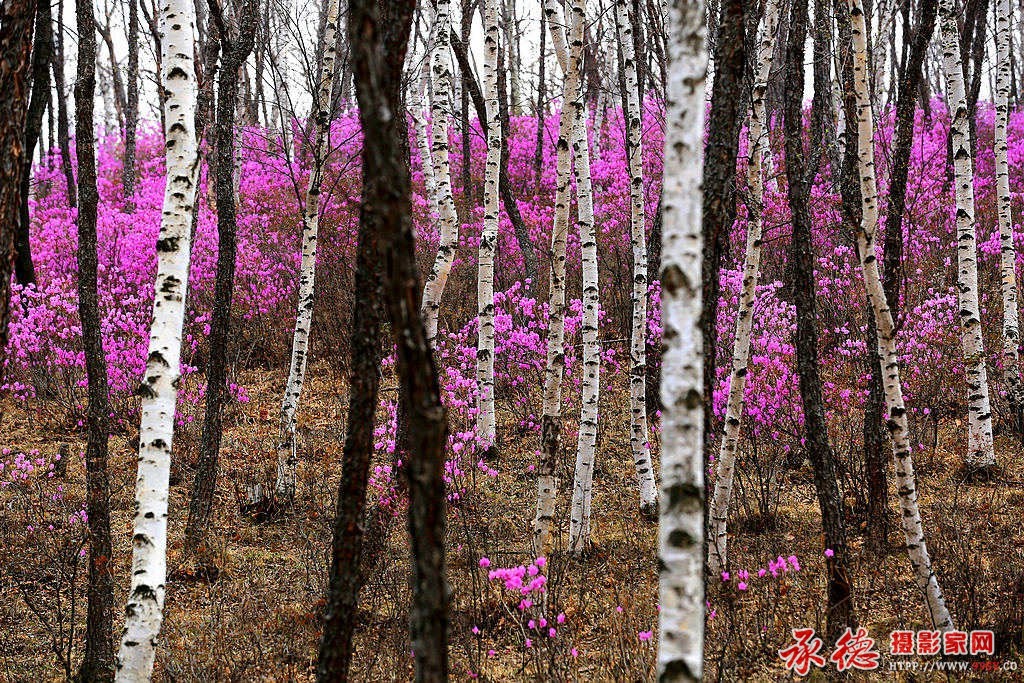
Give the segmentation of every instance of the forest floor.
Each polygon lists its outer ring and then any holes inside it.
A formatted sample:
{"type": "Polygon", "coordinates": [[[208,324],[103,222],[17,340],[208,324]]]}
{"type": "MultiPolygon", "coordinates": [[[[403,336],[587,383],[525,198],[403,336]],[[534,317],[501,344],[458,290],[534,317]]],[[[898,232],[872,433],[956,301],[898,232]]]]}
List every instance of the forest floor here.
{"type": "MultiPolygon", "coordinates": [[[[514,428],[516,420],[499,406],[499,429],[506,435],[490,476],[465,462],[467,490],[450,508],[448,566],[452,589],[451,640],[452,679],[653,681],[656,636],[656,524],[639,516],[624,395],[611,392],[605,398],[594,488],[593,545],[582,559],[554,549],[549,555],[546,615],[554,627],[557,613],[566,614],[555,638],[530,629],[513,596],[478,565],[487,556],[492,568],[530,565],[536,435],[514,428]]],[[[329,369],[311,367],[300,418],[300,480],[295,508],[277,519],[258,522],[240,513],[238,497],[253,477],[268,478],[275,468],[278,402],[285,378],[277,373],[247,373],[240,378],[252,400],[227,407],[214,529],[223,573],[213,583],[191,579],[181,568],[181,544],[201,415],[188,415],[176,438],[170,504],[170,539],[166,615],[155,681],[307,681],[313,678],[344,432],[345,402],[329,369]]],[[[987,482],[968,483],[959,472],[961,429],[953,421],[939,428],[935,445],[918,454],[919,491],[932,555],[958,628],[995,630],[998,662],[1019,662],[1024,601],[1024,453],[1016,440],[998,437],[1002,471],[987,482]]],[[[736,580],[711,582],[706,674],[709,679],[771,681],[788,677],[776,652],[790,642],[790,628],[824,628],[824,582],[820,519],[809,466],[783,469],[777,484],[781,495],[773,525],[760,523],[742,512],[734,514],[730,549],[732,568],[750,571],[749,588],[739,592],[736,580]],[[777,556],[798,556],[802,570],[759,579],[757,570],[777,556]]],[[[65,476],[6,486],[0,494],[0,681],[62,681],[80,658],[84,618],[83,526],[66,523],[84,501],[84,467],[72,456],[65,476]]],[[[381,491],[371,491],[372,518],[367,536],[353,681],[406,681],[413,675],[407,627],[409,549],[401,504],[381,505],[381,491]]],[[[946,680],[946,674],[892,674],[888,642],[889,631],[924,629],[928,618],[904,551],[893,505],[893,530],[888,539],[866,539],[855,509],[848,512],[857,613],[882,654],[880,671],[860,676],[876,680],[946,680]]],[[[3,460],[34,450],[48,463],[64,443],[76,454],[85,444],[38,402],[19,403],[0,401],[3,460]]],[[[117,606],[127,594],[135,462],[131,432],[111,438],[113,556],[117,606]]],[[[565,539],[575,439],[562,457],[558,524],[565,539]]],[[[969,677],[1007,681],[1016,677],[1005,670],[969,677]]],[[[377,466],[391,464],[378,450],[377,466]]]]}

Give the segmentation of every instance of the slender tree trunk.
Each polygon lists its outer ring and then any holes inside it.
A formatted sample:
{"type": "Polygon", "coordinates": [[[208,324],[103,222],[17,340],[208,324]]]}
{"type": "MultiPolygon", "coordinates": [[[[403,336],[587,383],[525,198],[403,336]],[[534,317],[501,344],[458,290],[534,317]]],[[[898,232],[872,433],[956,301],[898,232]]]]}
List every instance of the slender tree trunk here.
{"type": "Polygon", "coordinates": [[[32,27],[36,9],[36,0],[7,0],[0,10],[0,349],[5,349],[8,341],[8,326],[10,310],[10,281],[15,265],[17,237],[19,232],[22,186],[21,181],[24,165],[32,161],[25,156],[24,143],[24,129],[28,105],[28,79],[32,38],[32,27]]]}
{"type": "Polygon", "coordinates": [[[997,203],[1001,250],[1001,287],[1003,307],[1003,353],[1004,373],[1013,426],[1016,432],[1024,434],[1024,383],[1021,378],[1019,364],[1019,350],[1020,338],[1018,316],[1016,266],[1016,255],[1011,208],[1011,198],[1009,182],[1007,134],[1011,72],[1010,58],[1011,48],[1011,35],[1010,31],[1011,9],[1009,0],[996,0],[996,29],[995,34],[997,53],[995,97],[996,117],[994,139],[997,203]]]}
{"type": "Polygon", "coordinates": [[[853,53],[853,78],[856,91],[858,129],[857,136],[862,220],[857,231],[858,249],[863,277],[877,325],[877,348],[882,361],[883,389],[887,412],[886,421],[892,443],[900,495],[901,517],[907,546],[919,589],[925,594],[930,617],[934,627],[944,631],[953,628],[952,622],[930,561],[917,502],[916,486],[906,413],[903,397],[895,325],[881,281],[876,253],[876,243],[878,220],[878,196],[874,156],[874,123],[867,69],[866,25],[862,0],[849,0],[853,53]]]}
{"type": "Polygon", "coordinates": [[[764,22],[758,48],[756,74],[752,89],[750,114],[747,133],[748,140],[747,195],[747,234],[742,286],[737,316],[727,408],[721,445],[717,462],[717,476],[711,508],[711,521],[713,532],[708,559],[710,574],[715,578],[727,565],[727,524],[744,403],[744,397],[750,354],[750,343],[762,245],[763,182],[761,144],[766,135],[765,124],[766,113],[765,96],[779,17],[779,0],[768,0],[764,13],[764,22]]]}
{"type": "Polygon", "coordinates": [[[786,172],[789,183],[789,204],[792,216],[792,240],[790,250],[792,269],[792,289],[796,312],[796,335],[797,369],[804,416],[804,434],[808,456],[812,464],[826,547],[834,552],[825,558],[828,581],[827,632],[830,640],[837,638],[844,628],[854,623],[853,583],[849,571],[849,562],[833,453],[829,442],[818,361],[817,306],[814,272],[815,257],[812,246],[809,201],[811,185],[822,154],[820,115],[830,93],[815,90],[812,116],[810,153],[804,149],[802,138],[803,125],[804,57],[808,15],[807,0],[792,0],[789,24],[785,113],[786,172]]]}
{"type": "Polygon", "coordinates": [[[537,508],[533,526],[533,539],[535,552],[543,552],[549,537],[554,518],[555,500],[558,488],[557,458],[560,445],[561,423],[562,384],[565,365],[564,333],[566,274],[566,251],[570,204],[571,144],[582,109],[573,105],[578,101],[581,85],[581,73],[578,50],[574,55],[575,62],[571,62],[566,48],[563,25],[557,11],[557,0],[546,0],[544,10],[558,60],[563,64],[564,81],[558,140],[556,144],[557,166],[550,268],[547,344],[542,421],[541,452],[538,470],[537,489],[537,508]]]}
{"type": "Polygon", "coordinates": [[[659,620],[658,679],[663,683],[701,681],[703,673],[705,524],[703,419],[702,336],[699,326],[701,311],[702,244],[701,195],[707,58],[702,1],[672,0],[669,6],[665,153],[664,176],[664,235],[661,270],[663,339],[665,347],[661,400],[665,407],[662,431],[662,474],[659,537],[659,620]]]}
{"type": "MultiPolygon", "coordinates": [[[[397,349],[399,377],[408,397],[410,447],[415,456],[406,464],[409,483],[409,526],[414,568],[413,596],[410,621],[417,681],[442,681],[448,679],[447,634],[449,593],[445,577],[445,525],[444,448],[447,437],[446,413],[441,403],[435,366],[419,312],[419,292],[411,218],[410,182],[407,160],[403,154],[404,120],[387,112],[401,111],[402,72],[415,2],[411,0],[389,3],[387,20],[382,20],[377,0],[352,0],[349,5],[350,32],[360,119],[364,135],[363,164],[364,183],[371,183],[380,198],[380,226],[378,258],[384,265],[384,290],[397,349]]],[[[496,196],[496,177],[492,183],[496,196]]]]}
{"type": "MultiPolygon", "coordinates": [[[[589,545],[592,501],[593,473],[596,455],[600,385],[599,309],[598,268],[597,243],[594,228],[593,194],[590,169],[589,142],[586,126],[587,122],[586,102],[581,91],[577,98],[576,131],[572,146],[575,166],[578,218],[582,259],[583,312],[581,330],[583,342],[582,357],[582,398],[570,523],[570,549],[578,554],[589,545]]],[[[574,52],[584,41],[584,29],[586,22],[586,0],[572,0],[569,4],[569,42],[574,52]]]]}
{"type": "Polygon", "coordinates": [[[501,152],[501,128],[498,107],[497,70],[499,45],[498,0],[483,0],[484,36],[484,93],[487,117],[487,155],[484,188],[484,218],[480,242],[478,262],[478,285],[477,402],[476,437],[485,458],[494,455],[496,436],[494,390],[494,313],[493,278],[499,215],[499,172],[501,152]]]}
{"type": "Polygon", "coordinates": [[[308,348],[313,312],[320,190],[329,149],[330,108],[336,49],[336,38],[339,10],[339,0],[329,0],[324,35],[323,57],[320,67],[316,105],[315,143],[313,150],[313,162],[306,194],[302,222],[302,248],[297,315],[293,339],[289,375],[282,400],[278,452],[278,466],[275,498],[279,503],[288,504],[295,498],[297,456],[295,436],[296,414],[306,374],[308,348]]]}
{"type": "Polygon", "coordinates": [[[48,2],[37,2],[34,43],[32,51],[32,87],[25,125],[24,162],[21,178],[21,204],[17,238],[17,254],[15,264],[15,276],[19,284],[26,285],[35,282],[35,271],[31,252],[29,201],[33,155],[41,134],[43,117],[46,109],[50,91],[50,64],[53,58],[52,39],[53,41],[51,10],[48,2]]]}
{"type": "MultiPolygon", "coordinates": [[[[425,59],[421,72],[419,100],[418,105],[411,108],[416,138],[424,180],[425,192],[433,214],[440,213],[439,198],[439,192],[435,175],[435,166],[431,153],[431,141],[430,132],[427,121],[427,115],[431,108],[430,83],[431,58],[425,59]]],[[[432,52],[428,43],[427,50],[428,55],[432,52]]]]}
{"type": "Polygon", "coordinates": [[[428,341],[432,348],[436,343],[440,303],[452,266],[458,245],[459,233],[459,220],[455,210],[449,154],[449,121],[453,113],[450,96],[452,87],[452,69],[450,49],[451,19],[451,0],[438,0],[435,12],[434,42],[430,55],[431,71],[433,75],[434,92],[431,101],[433,127],[431,149],[433,163],[436,198],[441,223],[439,248],[430,274],[424,287],[422,312],[428,341]]]}
{"type": "Polygon", "coordinates": [[[943,43],[943,56],[948,106],[952,114],[951,135],[955,179],[959,303],[963,349],[968,391],[968,447],[964,463],[969,469],[990,468],[996,465],[993,440],[985,350],[983,345],[978,294],[977,245],[975,225],[974,176],[969,126],[968,104],[966,99],[957,25],[957,10],[952,0],[941,0],[939,4],[940,25],[943,43]]]}
{"type": "Polygon", "coordinates": [[[536,139],[534,159],[535,193],[539,197],[541,187],[543,166],[543,153],[546,117],[546,43],[547,31],[545,19],[545,14],[540,12],[540,40],[536,109],[536,139]]]}
{"type": "Polygon", "coordinates": [[[57,118],[57,135],[61,158],[61,165],[65,179],[68,202],[71,208],[77,208],[77,192],[72,165],[70,152],[69,129],[66,100],[66,92],[64,74],[64,64],[63,35],[64,31],[63,20],[63,0],[58,0],[58,4],[54,48],[54,57],[52,64],[55,88],[57,92],[56,98],[57,118]]]}
{"type": "Polygon", "coordinates": [[[167,180],[161,225],[156,247],[158,258],[153,315],[145,375],[138,391],[142,397],[132,563],[131,587],[125,610],[125,622],[117,664],[117,679],[125,683],[148,679],[152,673],[157,639],[161,630],[166,572],[167,516],[170,461],[179,378],[181,342],[191,245],[190,228],[198,181],[198,153],[195,129],[196,85],[193,55],[194,5],[187,0],[169,0],[161,6],[163,87],[166,93],[165,138],[167,180]]]}
{"type": "Polygon", "coordinates": [[[138,0],[127,0],[129,8],[128,33],[128,62],[124,160],[122,174],[122,184],[126,208],[130,211],[134,211],[133,197],[136,179],[136,139],[139,111],[139,76],[138,43],[139,28],[138,21],[138,0]]]}
{"type": "Polygon", "coordinates": [[[125,121],[126,98],[124,86],[117,61],[110,25],[108,17],[106,24],[97,24],[97,29],[106,46],[110,64],[110,79],[116,124],[119,129],[123,128],[125,121]]]}
{"type": "Polygon", "coordinates": [[[632,30],[626,0],[615,0],[615,17],[618,33],[618,42],[622,52],[627,119],[630,183],[631,243],[633,258],[632,323],[630,338],[630,440],[639,487],[641,513],[650,516],[656,515],[657,505],[656,486],[648,439],[648,430],[645,401],[647,368],[646,351],[648,276],[645,203],[642,156],[642,112],[636,84],[637,74],[632,30]]]}
{"type": "Polygon", "coordinates": [[[82,681],[110,681],[114,677],[112,548],[109,505],[110,487],[107,469],[109,404],[106,359],[103,346],[97,288],[98,253],[96,224],[99,198],[97,188],[93,116],[96,62],[96,42],[92,0],[76,0],[78,40],[77,76],[75,90],[76,124],[76,147],[79,175],[78,247],[77,251],[79,314],[81,321],[88,387],[86,467],[89,538],[86,645],[79,676],[82,681]]]}
{"type": "MultiPolygon", "coordinates": [[[[218,571],[209,540],[210,527],[218,469],[218,461],[222,435],[222,417],[227,389],[227,354],[236,259],[237,199],[232,170],[235,153],[235,117],[238,94],[239,69],[252,50],[257,18],[258,0],[248,0],[240,9],[235,37],[226,27],[218,5],[212,5],[211,12],[216,14],[223,61],[218,93],[215,131],[217,163],[216,192],[218,223],[218,250],[213,312],[209,342],[206,401],[202,435],[185,534],[184,548],[186,556],[196,555],[198,572],[213,578],[218,571]]],[[[209,35],[208,40],[219,39],[209,35]]]]}

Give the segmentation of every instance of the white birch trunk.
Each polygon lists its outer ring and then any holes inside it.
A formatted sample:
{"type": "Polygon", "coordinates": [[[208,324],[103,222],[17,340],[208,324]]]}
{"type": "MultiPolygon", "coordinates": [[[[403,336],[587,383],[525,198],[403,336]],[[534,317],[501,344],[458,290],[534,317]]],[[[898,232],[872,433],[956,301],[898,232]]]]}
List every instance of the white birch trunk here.
{"type": "Polygon", "coordinates": [[[431,152],[431,138],[427,120],[427,113],[431,108],[432,99],[429,92],[430,64],[428,59],[423,65],[420,82],[419,105],[412,108],[412,114],[417,144],[424,180],[425,192],[433,214],[439,214],[438,192],[434,161],[431,152]]]}
{"type": "Polygon", "coordinates": [[[664,353],[660,393],[664,409],[662,433],[662,478],[659,535],[659,622],[658,679],[663,683],[701,680],[703,671],[704,597],[704,484],[702,430],[704,404],[703,389],[702,335],[699,324],[701,312],[702,186],[705,86],[708,63],[703,1],[699,0],[670,0],[668,18],[668,77],[663,191],[662,314],[664,353]]]}
{"type": "Polygon", "coordinates": [[[180,363],[182,329],[184,317],[190,255],[191,218],[196,197],[199,159],[195,125],[197,87],[193,63],[195,10],[191,0],[164,0],[161,4],[163,86],[165,93],[166,183],[160,231],[156,245],[158,264],[146,371],[138,392],[142,398],[134,525],[131,585],[125,609],[125,622],[118,654],[116,680],[129,683],[151,679],[156,645],[162,623],[166,573],[167,518],[170,467],[180,363]]]}
{"type": "Polygon", "coordinates": [[[1004,374],[1008,397],[1014,419],[1019,418],[1019,412],[1024,404],[1024,384],[1021,379],[1019,364],[1019,350],[1018,293],[1016,273],[1016,257],[1011,209],[1011,199],[1009,182],[1007,133],[1009,106],[1008,102],[1011,83],[1010,63],[1011,35],[1010,27],[1012,12],[1009,0],[997,0],[995,37],[997,54],[994,95],[996,111],[994,141],[997,205],[1001,250],[1001,289],[1003,305],[1003,340],[1004,374]]]}
{"type": "Polygon", "coordinates": [[[626,0],[615,0],[614,10],[619,42],[622,52],[627,104],[626,123],[629,139],[630,206],[631,214],[631,243],[633,259],[632,323],[630,345],[630,441],[638,482],[641,512],[646,515],[655,515],[657,507],[656,485],[650,451],[646,407],[646,347],[648,275],[642,153],[642,115],[637,86],[637,68],[634,49],[632,26],[629,20],[626,0]]]}
{"type": "Polygon", "coordinates": [[[967,106],[957,23],[957,10],[954,0],[940,0],[939,7],[947,101],[951,116],[952,149],[955,179],[959,304],[959,309],[968,393],[968,450],[965,460],[966,467],[972,469],[996,466],[985,352],[982,337],[978,288],[975,218],[974,178],[967,106]]]}
{"type": "Polygon", "coordinates": [[[764,22],[758,48],[756,77],[751,96],[751,108],[748,127],[747,208],[747,233],[742,286],[736,322],[728,400],[723,434],[717,462],[717,476],[711,507],[713,537],[709,543],[708,563],[712,578],[716,576],[727,566],[727,520],[734,478],[734,470],[744,406],[744,399],[750,352],[750,342],[762,247],[763,180],[762,175],[763,144],[767,137],[765,126],[766,111],[765,98],[779,18],[779,0],[768,0],[764,12],[764,22]]]}
{"type": "Polygon", "coordinates": [[[892,442],[901,510],[901,522],[917,585],[924,595],[932,624],[935,628],[945,631],[954,627],[930,561],[917,499],[916,482],[903,395],[894,321],[881,280],[876,253],[878,219],[878,198],[874,149],[874,124],[868,77],[866,25],[862,0],[849,0],[853,50],[854,81],[857,99],[859,172],[862,207],[862,221],[857,234],[860,262],[865,284],[876,321],[877,341],[883,379],[883,390],[887,413],[886,421],[892,442]]]}
{"type": "MultiPolygon", "coordinates": [[[[596,447],[600,382],[600,350],[598,341],[599,301],[596,239],[594,229],[593,195],[590,169],[589,142],[586,127],[587,119],[583,94],[581,87],[573,106],[578,109],[573,147],[577,188],[578,226],[580,233],[582,264],[583,316],[581,329],[583,341],[582,358],[582,399],[570,523],[570,549],[574,552],[582,552],[589,542],[593,475],[596,447]]],[[[570,66],[582,70],[584,33],[586,5],[585,0],[572,0],[569,5],[570,15],[569,24],[570,66]]]]}
{"type": "Polygon", "coordinates": [[[498,0],[484,0],[483,10],[484,24],[484,93],[488,121],[487,148],[484,189],[484,218],[480,241],[478,263],[478,325],[477,370],[478,408],[476,424],[478,442],[484,453],[492,453],[495,445],[494,362],[494,317],[493,278],[499,216],[499,171],[502,137],[498,105],[497,66],[499,45],[498,0]]]}
{"type": "Polygon", "coordinates": [[[317,91],[314,153],[303,213],[302,251],[296,323],[293,338],[289,375],[282,400],[278,453],[278,466],[275,497],[282,502],[292,501],[295,494],[297,459],[295,435],[296,415],[307,367],[308,349],[314,306],[314,293],[320,190],[325,163],[329,148],[329,131],[331,115],[331,98],[336,50],[339,7],[339,0],[329,0],[323,36],[324,44],[317,91]]]}
{"type": "Polygon", "coordinates": [[[537,508],[533,526],[535,551],[542,552],[547,542],[553,522],[558,481],[556,474],[556,460],[560,442],[562,387],[565,361],[564,342],[566,247],[570,206],[571,140],[575,137],[577,126],[576,116],[581,114],[581,109],[572,105],[577,101],[580,89],[580,68],[569,68],[563,25],[556,0],[545,0],[546,22],[564,74],[563,99],[559,123],[559,135],[556,145],[557,160],[555,206],[552,235],[546,360],[542,420],[542,442],[537,484],[537,508]]]}
{"type": "Polygon", "coordinates": [[[428,341],[433,348],[436,342],[440,304],[458,246],[459,226],[452,190],[449,151],[449,119],[454,115],[451,102],[452,72],[450,45],[451,15],[451,0],[438,0],[435,15],[435,40],[431,57],[434,92],[431,102],[431,109],[433,122],[431,152],[434,169],[434,188],[436,205],[441,224],[439,248],[430,274],[427,279],[424,287],[422,311],[428,341]]]}

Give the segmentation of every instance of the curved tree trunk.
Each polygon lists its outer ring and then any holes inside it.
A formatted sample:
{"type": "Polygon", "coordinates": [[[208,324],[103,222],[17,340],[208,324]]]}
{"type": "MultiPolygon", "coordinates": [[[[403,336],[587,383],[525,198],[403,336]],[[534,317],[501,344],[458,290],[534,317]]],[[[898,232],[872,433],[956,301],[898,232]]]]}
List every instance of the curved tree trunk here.
{"type": "Polygon", "coordinates": [[[222,434],[222,414],[227,391],[227,352],[236,261],[237,199],[232,170],[235,153],[235,117],[238,94],[239,69],[253,48],[258,6],[257,0],[248,0],[241,8],[236,35],[231,36],[219,14],[220,6],[212,5],[211,12],[216,14],[223,61],[219,83],[215,130],[217,163],[216,191],[218,222],[218,251],[214,303],[209,340],[206,401],[202,435],[185,534],[184,549],[186,556],[195,555],[198,562],[198,571],[212,577],[217,573],[215,558],[209,543],[209,536],[222,434]]]}
{"type": "Polygon", "coordinates": [[[727,521],[732,491],[735,464],[744,405],[744,396],[750,353],[750,343],[762,245],[762,213],[763,207],[762,144],[767,139],[765,97],[779,17],[779,4],[777,0],[768,0],[764,14],[764,22],[758,48],[756,74],[751,97],[751,111],[748,125],[747,210],[747,233],[742,286],[737,316],[727,408],[722,439],[717,464],[717,475],[711,507],[712,538],[709,547],[708,564],[713,578],[727,566],[727,521]]]}
{"type": "Polygon", "coordinates": [[[430,274],[424,286],[422,310],[428,341],[433,348],[436,341],[440,304],[458,247],[459,231],[459,222],[454,203],[449,152],[449,120],[454,114],[451,101],[452,71],[450,48],[451,20],[451,0],[438,0],[435,12],[434,42],[430,60],[434,83],[434,92],[431,100],[432,128],[431,154],[434,170],[434,190],[441,224],[439,248],[430,274]]]}
{"type": "Polygon", "coordinates": [[[659,534],[659,616],[658,679],[663,683],[700,681],[703,675],[705,518],[703,436],[704,411],[701,317],[702,227],[702,176],[707,49],[705,43],[704,10],[702,1],[672,0],[669,6],[665,153],[663,203],[664,215],[661,281],[664,354],[660,397],[665,408],[662,431],[662,477],[659,534]]]}
{"type": "Polygon", "coordinates": [[[76,4],[77,26],[79,36],[75,98],[77,139],[76,146],[79,175],[78,247],[77,251],[79,307],[88,385],[88,435],[86,451],[87,511],[90,537],[88,567],[86,646],[79,674],[82,681],[110,681],[114,677],[112,548],[109,505],[110,487],[107,469],[109,400],[106,359],[103,347],[97,288],[98,254],[96,225],[99,199],[97,185],[93,114],[95,89],[96,45],[92,0],[78,0],[76,4]]]}
{"type": "Polygon", "coordinates": [[[552,236],[548,315],[547,344],[542,421],[541,452],[538,471],[537,490],[537,508],[533,525],[533,541],[536,552],[542,552],[548,540],[553,522],[558,483],[556,468],[561,432],[562,383],[565,365],[564,334],[566,274],[566,248],[570,207],[571,141],[574,137],[581,109],[572,105],[578,100],[581,84],[581,71],[578,64],[570,68],[568,55],[565,46],[564,28],[558,10],[557,0],[545,0],[545,15],[557,56],[563,67],[564,78],[563,99],[556,150],[557,158],[555,208],[552,236]]]}
{"type": "Polygon", "coordinates": [[[1017,297],[1016,260],[1009,180],[1007,134],[1011,72],[1010,63],[1011,37],[1010,30],[1011,10],[1009,0],[996,0],[996,26],[995,37],[997,50],[996,81],[994,90],[996,115],[994,139],[997,204],[1001,249],[1001,288],[1003,307],[1003,353],[1004,373],[1011,416],[1015,431],[1024,433],[1024,383],[1021,378],[1019,363],[1019,348],[1020,340],[1017,297]]]}
{"type": "Polygon", "coordinates": [[[964,463],[970,470],[996,466],[985,352],[982,337],[978,288],[977,259],[977,244],[975,228],[974,174],[967,98],[966,100],[957,24],[958,11],[954,0],[940,0],[939,7],[947,101],[952,118],[951,125],[952,153],[955,179],[959,310],[968,393],[968,448],[964,463]]]}
{"type": "Polygon", "coordinates": [[[181,340],[189,269],[191,216],[196,196],[199,158],[195,128],[196,84],[193,55],[194,5],[188,0],[168,0],[161,6],[163,85],[165,92],[166,185],[161,226],[156,246],[158,258],[153,314],[145,376],[138,390],[142,398],[134,526],[131,586],[125,610],[125,624],[118,656],[117,679],[126,683],[148,679],[152,673],[157,639],[161,630],[166,572],[167,516],[170,461],[180,367],[181,340]]]}
{"type": "Polygon", "coordinates": [[[277,481],[275,488],[275,499],[281,504],[289,504],[295,497],[297,458],[295,435],[296,415],[306,373],[309,341],[313,316],[320,189],[329,148],[328,138],[331,115],[331,98],[337,42],[336,38],[339,9],[339,0],[328,0],[327,13],[323,36],[324,43],[315,110],[316,117],[313,162],[306,194],[302,222],[302,250],[296,323],[294,330],[289,374],[282,401],[280,414],[277,481]]]}
{"type": "Polygon", "coordinates": [[[648,292],[648,273],[642,156],[642,114],[637,87],[637,73],[632,31],[626,0],[615,0],[615,17],[623,60],[629,153],[631,227],[631,243],[633,259],[632,323],[630,338],[630,441],[639,487],[641,512],[646,515],[654,515],[657,508],[656,486],[648,439],[648,429],[645,403],[647,366],[646,359],[646,343],[648,292]]]}
{"type": "MultiPolygon", "coordinates": [[[[590,169],[589,138],[586,128],[587,121],[586,102],[581,89],[573,106],[577,107],[575,136],[572,144],[576,176],[578,220],[582,260],[582,296],[583,312],[581,330],[583,342],[582,357],[582,397],[570,522],[570,550],[581,553],[589,543],[592,500],[593,475],[596,453],[600,386],[599,307],[597,243],[594,228],[593,192],[590,169]]],[[[573,52],[581,50],[585,40],[586,0],[572,0],[569,5],[569,40],[573,52]]],[[[582,53],[579,62],[583,63],[582,53]]]]}
{"type": "Polygon", "coordinates": [[[857,232],[858,248],[862,272],[877,326],[877,346],[882,365],[883,391],[887,412],[886,422],[891,439],[896,466],[902,522],[909,554],[919,589],[924,592],[933,627],[945,631],[954,627],[932,567],[925,540],[918,502],[906,411],[903,398],[894,320],[882,285],[876,254],[876,243],[878,220],[878,196],[874,156],[874,121],[868,78],[866,24],[862,0],[849,0],[853,55],[853,71],[857,105],[857,138],[862,219],[857,232]]]}

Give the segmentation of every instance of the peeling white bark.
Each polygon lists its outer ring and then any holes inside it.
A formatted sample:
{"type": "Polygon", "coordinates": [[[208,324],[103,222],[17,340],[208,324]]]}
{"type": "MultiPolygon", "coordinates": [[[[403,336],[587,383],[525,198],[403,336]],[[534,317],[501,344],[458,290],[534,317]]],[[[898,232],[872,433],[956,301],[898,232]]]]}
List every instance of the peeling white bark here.
{"type": "Polygon", "coordinates": [[[934,627],[944,631],[954,627],[930,561],[917,499],[916,482],[903,395],[894,321],[881,280],[876,253],[876,242],[879,217],[876,172],[874,156],[874,123],[868,76],[866,23],[862,0],[848,0],[852,33],[854,80],[857,102],[858,132],[858,152],[862,218],[857,235],[860,262],[865,284],[876,321],[877,341],[883,380],[883,390],[887,413],[887,424],[893,448],[901,513],[901,521],[910,560],[918,587],[925,596],[930,618],[934,627]]]}
{"type": "Polygon", "coordinates": [[[763,147],[768,137],[765,128],[766,109],[765,98],[779,20],[779,0],[767,0],[764,12],[764,22],[758,46],[756,74],[751,96],[751,108],[748,125],[747,210],[747,233],[742,286],[736,322],[728,400],[723,434],[717,462],[717,476],[711,507],[712,538],[708,545],[708,560],[711,576],[717,576],[727,565],[727,522],[734,478],[734,470],[744,406],[744,398],[750,353],[750,344],[762,246],[763,179],[762,174],[763,147]]]}
{"type": "Polygon", "coordinates": [[[316,119],[313,164],[310,174],[303,215],[302,250],[296,323],[293,338],[289,375],[282,400],[278,452],[278,466],[275,496],[282,501],[291,501],[295,494],[297,459],[295,435],[296,414],[305,378],[308,356],[308,346],[313,314],[320,189],[329,146],[329,131],[331,115],[331,98],[336,52],[339,6],[339,0],[328,0],[327,12],[323,37],[323,53],[319,76],[315,115],[316,119]]]}
{"type": "Polygon", "coordinates": [[[952,117],[951,126],[952,147],[955,181],[959,303],[959,309],[968,393],[968,448],[964,465],[972,469],[996,466],[985,352],[982,335],[978,294],[977,249],[975,222],[974,176],[969,129],[968,113],[960,50],[956,3],[952,0],[940,0],[939,8],[947,102],[952,117]]]}
{"type": "Polygon", "coordinates": [[[668,15],[668,76],[663,194],[662,313],[664,352],[660,394],[664,406],[662,436],[662,477],[659,535],[659,620],[658,679],[663,683],[701,680],[703,671],[704,597],[704,483],[702,433],[704,403],[702,369],[702,337],[699,322],[701,312],[702,184],[705,85],[708,63],[703,1],[699,0],[671,0],[668,15]]]}
{"type": "Polygon", "coordinates": [[[116,680],[127,683],[149,680],[152,675],[156,644],[161,629],[165,591],[169,477],[180,364],[181,343],[190,256],[191,219],[196,196],[199,157],[195,126],[197,88],[193,60],[194,4],[188,0],[163,0],[161,6],[163,85],[165,92],[166,183],[161,224],[157,245],[158,263],[146,372],[138,391],[142,397],[134,526],[131,586],[125,609],[125,623],[117,659],[116,680]]]}

